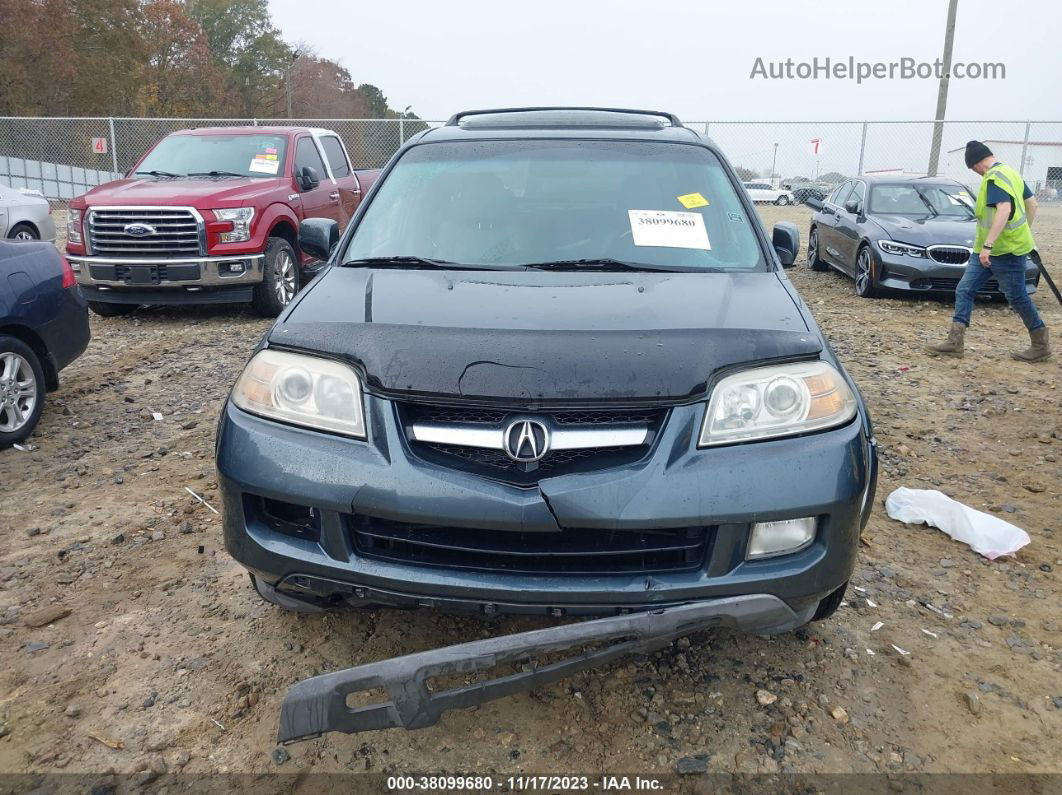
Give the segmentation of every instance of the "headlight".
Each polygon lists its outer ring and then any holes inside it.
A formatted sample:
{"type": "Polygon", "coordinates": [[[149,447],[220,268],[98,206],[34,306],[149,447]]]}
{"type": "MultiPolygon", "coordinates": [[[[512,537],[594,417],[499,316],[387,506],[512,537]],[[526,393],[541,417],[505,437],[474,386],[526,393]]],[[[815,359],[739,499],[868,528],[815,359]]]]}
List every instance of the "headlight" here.
{"type": "Polygon", "coordinates": [[[360,383],[358,376],[351,368],[333,360],[267,349],[255,355],[239,377],[232,395],[233,404],[245,411],[268,418],[363,439],[366,435],[360,383]]]}
{"type": "Polygon", "coordinates": [[[702,427],[698,446],[703,447],[784,436],[832,427],[850,421],[857,411],[855,397],[840,373],[825,361],[753,368],[725,377],[713,390],[702,427]]]}
{"type": "Polygon", "coordinates": [[[68,211],[67,232],[67,242],[79,244],[82,243],[82,210],[71,209],[68,211]]]}
{"type": "Polygon", "coordinates": [[[885,253],[896,255],[906,255],[923,258],[927,256],[924,248],[908,244],[887,240],[877,240],[878,247],[885,253]]]}
{"type": "Polygon", "coordinates": [[[242,242],[250,239],[250,226],[254,213],[254,208],[250,207],[219,209],[212,210],[218,220],[232,222],[233,226],[232,231],[219,233],[219,242],[224,243],[242,242]]]}

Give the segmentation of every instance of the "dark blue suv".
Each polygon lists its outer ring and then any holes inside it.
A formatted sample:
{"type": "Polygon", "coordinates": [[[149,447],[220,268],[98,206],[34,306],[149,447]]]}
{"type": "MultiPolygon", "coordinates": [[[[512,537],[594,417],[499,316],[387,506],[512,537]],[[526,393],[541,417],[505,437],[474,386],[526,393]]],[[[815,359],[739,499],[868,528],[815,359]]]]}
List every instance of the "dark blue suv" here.
{"type": "Polygon", "coordinates": [[[90,338],[87,305],[78,288],[70,265],[50,243],[0,241],[0,449],[22,442],[32,433],[42,412],[45,393],[58,388],[60,370],[73,361],[86,349],[90,338]]]}
{"type": "MultiPolygon", "coordinates": [[[[608,618],[555,628],[510,648],[517,655],[566,640],[582,643],[594,631],[657,643],[704,625],[727,624],[758,632],[779,632],[831,614],[841,601],[875,492],[875,440],[863,401],[785,274],[799,248],[796,227],[781,223],[768,235],[727,160],[713,144],[669,114],[629,110],[537,108],[464,113],[412,139],[394,156],[343,237],[323,218],[303,223],[300,244],[330,265],[275,323],[240,377],[221,418],[217,449],[227,550],[246,567],[263,598],[294,610],[353,605],[608,618]]],[[[330,730],[428,725],[442,709],[486,698],[484,688],[440,704],[415,680],[418,664],[337,675],[298,694],[281,731],[282,740],[330,730]],[[359,683],[394,688],[391,705],[353,713],[338,701],[359,683]]],[[[496,696],[517,687],[508,679],[496,696]]]]}

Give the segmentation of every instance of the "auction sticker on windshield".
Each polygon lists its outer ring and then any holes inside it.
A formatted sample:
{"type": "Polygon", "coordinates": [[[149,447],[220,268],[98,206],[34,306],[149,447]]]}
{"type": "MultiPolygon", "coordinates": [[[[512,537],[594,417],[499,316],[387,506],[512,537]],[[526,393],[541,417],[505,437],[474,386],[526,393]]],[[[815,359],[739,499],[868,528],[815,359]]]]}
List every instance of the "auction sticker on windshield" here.
{"type": "Polygon", "coordinates": [[[649,210],[628,210],[634,245],[709,250],[711,246],[701,213],[691,212],[649,210]]]}
{"type": "Polygon", "coordinates": [[[274,159],[269,159],[265,156],[255,156],[251,161],[248,170],[253,172],[277,175],[279,167],[279,161],[274,159]]]}

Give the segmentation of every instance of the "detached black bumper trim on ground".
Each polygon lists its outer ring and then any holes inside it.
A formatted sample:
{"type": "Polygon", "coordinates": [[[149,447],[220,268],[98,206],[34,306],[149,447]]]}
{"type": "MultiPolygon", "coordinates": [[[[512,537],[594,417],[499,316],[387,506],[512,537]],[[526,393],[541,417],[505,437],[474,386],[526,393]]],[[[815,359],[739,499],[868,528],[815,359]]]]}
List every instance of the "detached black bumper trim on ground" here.
{"type": "Polygon", "coordinates": [[[721,625],[752,632],[771,633],[786,631],[806,623],[814,612],[814,606],[797,614],[781,599],[765,593],[681,605],[656,611],[608,617],[461,644],[380,661],[306,679],[292,686],[282,704],[277,742],[286,743],[310,739],[327,732],[350,733],[400,727],[411,730],[435,725],[446,710],[467,708],[539,687],[628,654],[651,652],[684,635],[721,625]],[[437,692],[428,689],[430,678],[482,672],[502,664],[531,661],[529,669],[437,692]],[[376,689],[386,689],[390,701],[358,707],[347,706],[350,694],[376,689]],[[541,666],[535,665],[534,657],[598,643],[598,646],[541,666]]]}

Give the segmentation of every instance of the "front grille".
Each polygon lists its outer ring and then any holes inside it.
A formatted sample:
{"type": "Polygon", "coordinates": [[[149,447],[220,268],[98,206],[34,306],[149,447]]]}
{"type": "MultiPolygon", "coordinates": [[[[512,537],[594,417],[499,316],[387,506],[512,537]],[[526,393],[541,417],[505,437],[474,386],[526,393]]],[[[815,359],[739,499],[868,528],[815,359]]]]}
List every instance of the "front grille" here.
{"type": "Polygon", "coordinates": [[[127,256],[131,258],[170,257],[195,257],[202,253],[199,221],[191,210],[179,208],[144,208],[122,209],[98,208],[90,211],[88,218],[88,233],[92,254],[102,256],[127,256]],[[125,230],[132,224],[141,225],[149,230],[146,234],[134,235],[125,230]]]}
{"type": "Polygon", "coordinates": [[[664,529],[632,530],[569,529],[550,532],[521,532],[462,528],[404,523],[357,515],[348,517],[349,527],[356,553],[364,557],[407,564],[489,572],[559,575],[594,574],[655,573],[690,571],[703,567],[714,534],[711,527],[702,526],[664,529]]]}
{"type": "Polygon", "coordinates": [[[637,426],[650,429],[644,444],[615,447],[593,447],[551,450],[538,462],[526,463],[514,461],[503,450],[414,440],[407,432],[411,451],[421,459],[516,485],[531,486],[543,478],[622,466],[637,462],[648,454],[652,440],[666,418],[667,408],[561,409],[553,412],[543,411],[528,412],[515,409],[474,407],[416,403],[398,403],[400,423],[407,429],[414,424],[431,424],[504,428],[510,420],[517,418],[538,418],[554,429],[637,426]]]}
{"type": "MultiPolygon", "coordinates": [[[[932,278],[924,281],[928,281],[930,286],[925,289],[954,291],[957,287],[960,280],[953,278],[932,278]]],[[[998,282],[993,279],[987,281],[981,289],[981,293],[995,293],[999,292],[998,282]]]]}
{"type": "Polygon", "coordinates": [[[927,248],[927,252],[932,260],[942,264],[957,265],[966,264],[970,260],[972,249],[960,246],[935,245],[927,248]]]}

